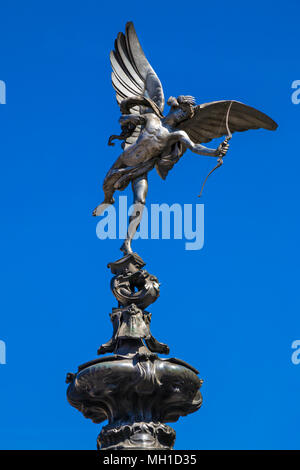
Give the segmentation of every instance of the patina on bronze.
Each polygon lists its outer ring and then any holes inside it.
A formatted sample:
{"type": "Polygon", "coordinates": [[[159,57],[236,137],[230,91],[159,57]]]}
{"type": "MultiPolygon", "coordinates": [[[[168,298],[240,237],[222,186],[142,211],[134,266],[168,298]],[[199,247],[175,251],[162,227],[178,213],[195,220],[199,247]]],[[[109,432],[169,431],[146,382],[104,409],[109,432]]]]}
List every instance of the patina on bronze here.
{"type": "Polygon", "coordinates": [[[152,336],[150,328],[151,313],[145,310],[158,298],[160,292],[158,279],[143,269],[145,264],[138,254],[131,253],[116,261],[108,264],[114,277],[111,282],[111,289],[118,302],[118,307],[113,309],[110,315],[113,326],[113,334],[111,339],[99,347],[98,355],[109,353],[113,354],[79,366],[77,374],[67,374],[68,387],[67,396],[70,404],[82,412],[84,416],[96,423],[108,420],[98,437],[97,444],[99,449],[106,450],[131,449],[171,449],[175,441],[175,431],[165,423],[177,421],[179,417],[197,411],[203,402],[200,390],[202,382],[196,369],[183,361],[175,358],[163,359],[158,357],[158,354],[169,354],[169,347],[152,336]]]}
{"type": "Polygon", "coordinates": [[[112,338],[98,348],[98,355],[110,354],[79,366],[77,373],[67,373],[67,396],[70,404],[96,423],[108,420],[108,424],[102,428],[97,441],[98,449],[172,449],[175,441],[175,431],[167,424],[199,409],[202,403],[200,389],[202,382],[196,369],[183,361],[175,358],[162,359],[157,354],[169,354],[169,347],[155,338],[150,331],[151,313],[146,310],[159,297],[160,287],[159,280],[144,269],[145,263],[140,256],[132,251],[131,242],[142,216],[148,188],[147,173],[155,167],[163,180],[188,148],[197,154],[218,157],[218,162],[208,176],[223,163],[233,132],[262,128],[274,131],[278,126],[273,120],[258,110],[233,100],[217,101],[196,106],[194,98],[190,96],[170,97],[167,103],[170,107],[168,114],[164,116],[164,95],[160,81],[143,53],[132,23],[127,23],[125,35],[120,32],[115,42],[115,49],[111,52],[112,80],[122,115],[120,119],[121,134],[109,137],[109,146],[117,139],[122,141],[123,152],[106,175],[103,185],[104,201],[94,210],[93,215],[100,215],[114,200],[113,195],[116,190],[123,191],[131,182],[136,210],[130,217],[127,237],[121,248],[124,254],[122,258],[108,264],[112,274],[111,289],[118,303],[110,315],[113,328],[112,338]],[[222,136],[227,136],[217,149],[206,148],[202,144],[222,136]]]}
{"type": "Polygon", "coordinates": [[[115,42],[115,49],[111,52],[112,82],[122,115],[119,120],[122,131],[120,135],[112,135],[109,139],[108,145],[113,145],[113,139],[122,140],[123,153],[119,157],[108,172],[103,182],[104,200],[92,213],[96,216],[101,215],[107,206],[114,203],[113,195],[116,190],[123,191],[131,181],[136,212],[130,217],[128,235],[121,248],[125,255],[132,252],[131,243],[142,216],[148,189],[147,173],[155,167],[161,178],[165,179],[168,173],[188,149],[197,154],[218,158],[218,167],[222,163],[229,146],[228,142],[234,132],[262,128],[274,131],[278,126],[270,117],[254,108],[233,100],[225,100],[195,105],[195,99],[191,96],[170,97],[167,102],[170,108],[165,117],[163,114],[165,101],[163,89],[160,80],[147,60],[137,37],[133,24],[131,22],[126,25],[126,34],[119,33],[115,42]],[[201,145],[224,135],[228,136],[217,149],[211,149],[201,145]]]}

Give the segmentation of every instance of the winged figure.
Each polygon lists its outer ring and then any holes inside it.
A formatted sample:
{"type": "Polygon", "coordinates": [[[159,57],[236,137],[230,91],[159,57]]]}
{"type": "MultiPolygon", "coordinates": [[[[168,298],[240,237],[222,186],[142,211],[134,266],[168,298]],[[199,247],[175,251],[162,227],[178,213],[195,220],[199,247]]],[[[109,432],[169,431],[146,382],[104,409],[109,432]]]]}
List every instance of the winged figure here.
{"type": "Polygon", "coordinates": [[[126,26],[125,34],[119,33],[110,56],[112,71],[112,82],[121,112],[119,122],[121,126],[121,134],[110,136],[108,144],[114,146],[113,139],[121,140],[123,151],[106,175],[103,185],[104,200],[92,213],[96,216],[101,215],[107,206],[114,203],[114,194],[116,190],[123,191],[131,182],[134,198],[134,211],[130,217],[127,237],[121,248],[124,254],[132,253],[131,242],[140,222],[147,195],[148,185],[147,175],[154,167],[162,179],[165,179],[168,173],[188,149],[197,154],[218,158],[218,166],[229,149],[228,142],[233,132],[263,128],[269,130],[276,130],[277,124],[265,114],[240,102],[231,100],[218,101],[196,105],[193,96],[170,97],[167,102],[170,111],[164,116],[163,114],[165,102],[163,90],[160,80],[147,60],[137,37],[133,23],[129,22],[126,26]],[[206,148],[203,144],[222,136],[227,136],[217,149],[206,148]]]}

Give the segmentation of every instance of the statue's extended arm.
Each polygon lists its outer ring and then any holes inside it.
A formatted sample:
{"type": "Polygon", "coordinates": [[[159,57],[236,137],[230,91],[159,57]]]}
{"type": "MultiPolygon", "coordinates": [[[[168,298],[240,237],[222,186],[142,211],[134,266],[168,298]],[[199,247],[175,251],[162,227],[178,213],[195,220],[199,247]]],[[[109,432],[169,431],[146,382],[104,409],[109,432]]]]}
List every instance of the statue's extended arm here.
{"type": "Polygon", "coordinates": [[[194,153],[201,155],[216,157],[223,157],[227,152],[229,145],[227,141],[222,142],[217,149],[211,149],[204,146],[200,144],[196,144],[192,142],[192,141],[189,137],[186,132],[182,131],[177,132],[173,133],[172,138],[173,139],[181,142],[184,146],[188,148],[194,153]]]}

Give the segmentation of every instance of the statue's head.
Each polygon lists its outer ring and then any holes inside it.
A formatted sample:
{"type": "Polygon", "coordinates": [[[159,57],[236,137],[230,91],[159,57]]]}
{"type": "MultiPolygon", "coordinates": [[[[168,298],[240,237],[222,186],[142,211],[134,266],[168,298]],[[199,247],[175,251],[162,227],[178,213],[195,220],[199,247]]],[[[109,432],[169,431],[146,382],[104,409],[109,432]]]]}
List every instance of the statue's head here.
{"type": "Polygon", "coordinates": [[[195,99],[193,96],[185,95],[181,95],[176,98],[172,96],[168,98],[167,104],[172,107],[177,108],[184,108],[188,106],[192,106],[195,105],[195,99]]]}
{"type": "Polygon", "coordinates": [[[165,122],[170,125],[175,125],[179,122],[186,119],[193,117],[194,112],[193,107],[195,104],[195,98],[191,96],[180,95],[176,98],[172,96],[167,100],[167,104],[170,106],[170,110],[168,114],[165,119],[165,122]]]}

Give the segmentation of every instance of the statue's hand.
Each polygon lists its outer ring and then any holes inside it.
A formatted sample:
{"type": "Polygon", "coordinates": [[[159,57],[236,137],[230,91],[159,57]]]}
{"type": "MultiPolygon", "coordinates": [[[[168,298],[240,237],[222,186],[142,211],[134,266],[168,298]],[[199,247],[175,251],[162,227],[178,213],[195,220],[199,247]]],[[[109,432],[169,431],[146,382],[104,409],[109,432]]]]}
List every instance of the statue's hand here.
{"type": "Polygon", "coordinates": [[[113,136],[112,134],[109,138],[108,143],[109,146],[113,146],[116,144],[114,143],[113,142],[113,141],[115,138],[114,134],[113,136]]]}
{"type": "Polygon", "coordinates": [[[223,158],[226,154],[229,148],[229,144],[227,139],[225,139],[219,146],[216,151],[216,156],[220,158],[223,158]]]}

